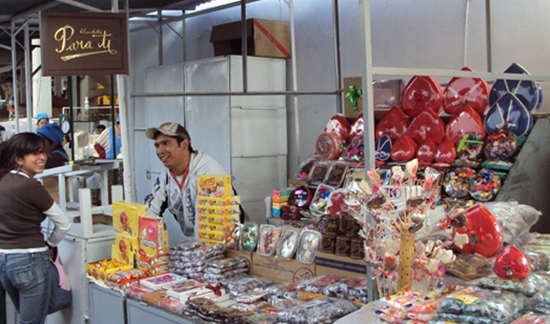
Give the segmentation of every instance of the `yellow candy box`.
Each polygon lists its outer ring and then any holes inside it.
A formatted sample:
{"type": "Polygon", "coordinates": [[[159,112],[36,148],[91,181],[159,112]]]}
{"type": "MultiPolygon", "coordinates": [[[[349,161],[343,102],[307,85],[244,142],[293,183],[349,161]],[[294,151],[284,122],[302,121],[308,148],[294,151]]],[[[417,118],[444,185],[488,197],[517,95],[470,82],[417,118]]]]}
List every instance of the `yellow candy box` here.
{"type": "Polygon", "coordinates": [[[219,176],[221,175],[199,175],[197,180],[198,188],[198,195],[200,200],[200,197],[221,198],[231,197],[232,193],[231,180],[231,176],[229,175],[219,176]]]}
{"type": "Polygon", "coordinates": [[[138,237],[139,226],[138,222],[140,216],[147,216],[147,206],[142,204],[135,203],[122,201],[115,201],[112,208],[113,214],[113,227],[115,231],[122,233],[126,233],[131,236],[138,237]]]}

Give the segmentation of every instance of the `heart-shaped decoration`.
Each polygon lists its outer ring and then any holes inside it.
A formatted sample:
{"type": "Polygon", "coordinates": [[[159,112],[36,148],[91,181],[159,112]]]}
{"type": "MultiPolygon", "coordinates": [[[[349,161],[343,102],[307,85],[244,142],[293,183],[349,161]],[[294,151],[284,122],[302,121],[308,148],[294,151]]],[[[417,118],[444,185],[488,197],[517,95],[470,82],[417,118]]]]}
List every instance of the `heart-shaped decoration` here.
{"type": "Polygon", "coordinates": [[[437,148],[437,145],[432,141],[428,139],[421,143],[418,148],[417,155],[418,161],[424,164],[426,164],[430,163],[434,160],[437,148]]]}
{"type": "Polygon", "coordinates": [[[348,139],[351,143],[356,137],[362,137],[364,133],[364,123],[363,114],[361,113],[355,120],[351,125],[348,139]]]}
{"type": "Polygon", "coordinates": [[[451,164],[456,158],[456,148],[454,144],[447,140],[443,140],[438,146],[434,157],[436,162],[439,163],[451,164]]]}
{"type": "Polygon", "coordinates": [[[409,121],[408,117],[404,114],[402,110],[397,107],[393,107],[379,123],[376,127],[375,132],[375,138],[376,140],[380,138],[385,135],[388,135],[392,141],[396,140],[400,137],[406,132],[409,125],[409,121]]]}
{"type": "MultiPolygon", "coordinates": [[[[536,81],[522,80],[509,80],[497,79],[493,85],[489,94],[489,105],[492,106],[503,96],[508,92],[510,92],[516,96],[524,105],[529,112],[540,107],[539,102],[541,98],[539,93],[540,88],[536,81]]],[[[522,74],[529,75],[529,72],[520,65],[516,63],[514,63],[503,72],[505,73],[522,74]]]]}
{"type": "Polygon", "coordinates": [[[531,265],[529,260],[520,249],[513,245],[510,245],[505,247],[502,251],[497,254],[494,265],[493,269],[495,273],[499,278],[506,279],[522,280],[527,278],[531,272],[531,265]]]}
{"type": "Polygon", "coordinates": [[[445,134],[446,139],[455,145],[463,138],[465,134],[475,134],[481,136],[481,138],[485,138],[486,133],[483,124],[479,115],[475,110],[468,106],[461,111],[457,114],[451,118],[446,127],[445,134]]]}
{"type": "Polygon", "coordinates": [[[518,136],[526,135],[531,129],[534,123],[532,116],[521,101],[512,93],[508,92],[498,99],[491,107],[485,117],[485,127],[488,133],[495,133],[502,129],[510,131],[514,133],[518,136]]]}
{"type": "Polygon", "coordinates": [[[452,233],[453,241],[457,234],[463,234],[467,235],[469,239],[467,244],[465,244],[461,247],[455,246],[455,249],[462,254],[466,254],[477,253],[487,258],[493,257],[499,252],[503,245],[502,228],[494,216],[487,208],[482,205],[477,204],[467,209],[464,213],[467,219],[466,223],[464,227],[454,228],[452,233]]]}
{"type": "Polygon", "coordinates": [[[415,141],[411,137],[406,134],[404,134],[393,144],[390,155],[392,160],[398,162],[406,162],[412,160],[415,156],[417,149],[417,145],[415,141]]]}
{"type": "Polygon", "coordinates": [[[409,116],[415,117],[426,107],[431,109],[437,113],[441,106],[443,98],[443,90],[440,84],[433,77],[427,76],[414,76],[407,84],[403,92],[402,104],[403,112],[409,116]]]}
{"type": "Polygon", "coordinates": [[[341,137],[344,142],[347,142],[348,140],[350,129],[350,125],[345,116],[341,114],[335,114],[330,120],[325,127],[324,132],[334,133],[341,137]]]}
{"type": "Polygon", "coordinates": [[[389,160],[391,151],[392,149],[392,142],[389,136],[388,135],[384,135],[375,142],[375,159],[381,161],[385,161],[389,160]]]}
{"type": "Polygon", "coordinates": [[[445,134],[444,122],[442,120],[434,111],[428,108],[425,108],[415,117],[409,126],[407,133],[418,144],[422,143],[427,139],[429,139],[435,143],[438,144],[442,142],[444,138],[445,134]]]}
{"type": "MultiPolygon", "coordinates": [[[[453,77],[445,89],[443,100],[443,108],[446,113],[453,115],[461,111],[464,107],[468,106],[472,108],[480,114],[483,114],[487,106],[488,100],[489,87],[486,81],[481,78],[453,77]]],[[[461,70],[470,72],[472,71],[469,67],[465,67],[461,70]]]]}

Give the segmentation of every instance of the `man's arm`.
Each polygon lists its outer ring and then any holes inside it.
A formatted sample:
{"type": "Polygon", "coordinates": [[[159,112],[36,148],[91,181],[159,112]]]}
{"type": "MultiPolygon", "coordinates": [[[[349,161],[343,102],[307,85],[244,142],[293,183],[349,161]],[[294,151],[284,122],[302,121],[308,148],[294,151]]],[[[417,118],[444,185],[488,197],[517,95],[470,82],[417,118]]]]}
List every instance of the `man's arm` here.
{"type": "Polygon", "coordinates": [[[157,179],[154,185],[151,193],[145,197],[144,202],[148,207],[150,213],[148,214],[162,217],[164,212],[167,207],[167,202],[165,186],[161,184],[161,180],[160,179],[162,175],[160,175],[157,179]]]}

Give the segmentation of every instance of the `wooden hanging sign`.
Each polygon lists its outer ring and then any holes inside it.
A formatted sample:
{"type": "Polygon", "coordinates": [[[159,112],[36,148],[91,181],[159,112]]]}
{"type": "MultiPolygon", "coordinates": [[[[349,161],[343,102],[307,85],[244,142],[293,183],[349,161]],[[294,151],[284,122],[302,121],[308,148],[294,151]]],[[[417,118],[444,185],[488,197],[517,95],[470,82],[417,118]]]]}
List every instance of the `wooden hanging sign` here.
{"type": "Polygon", "coordinates": [[[40,17],[40,37],[42,65],[42,74],[46,76],[100,74],[128,74],[128,32],[126,15],[122,13],[92,13],[54,12],[42,11],[40,17]]]}

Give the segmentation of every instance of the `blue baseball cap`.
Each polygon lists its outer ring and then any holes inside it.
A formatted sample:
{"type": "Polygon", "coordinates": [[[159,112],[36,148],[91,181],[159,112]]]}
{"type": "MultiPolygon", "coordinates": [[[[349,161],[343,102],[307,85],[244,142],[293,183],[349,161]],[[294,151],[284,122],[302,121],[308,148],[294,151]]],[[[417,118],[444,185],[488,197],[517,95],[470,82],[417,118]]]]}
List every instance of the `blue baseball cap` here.
{"type": "Polygon", "coordinates": [[[48,119],[49,121],[49,116],[45,113],[40,113],[36,115],[37,122],[38,122],[43,119],[48,119]]]}
{"type": "Polygon", "coordinates": [[[120,123],[120,114],[116,119],[115,123],[120,123]]]}
{"type": "Polygon", "coordinates": [[[57,145],[61,145],[62,143],[64,134],[62,130],[57,123],[50,123],[40,128],[37,132],[37,134],[41,135],[57,145]]]}

